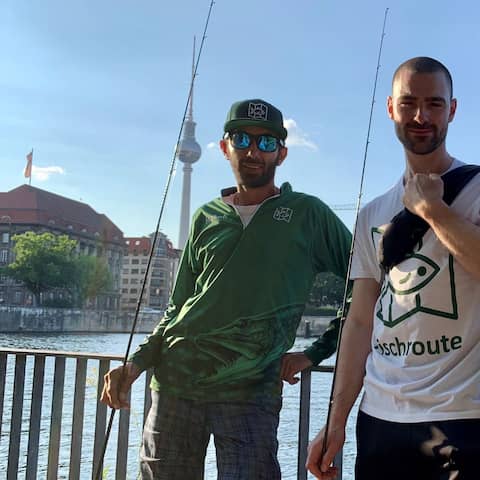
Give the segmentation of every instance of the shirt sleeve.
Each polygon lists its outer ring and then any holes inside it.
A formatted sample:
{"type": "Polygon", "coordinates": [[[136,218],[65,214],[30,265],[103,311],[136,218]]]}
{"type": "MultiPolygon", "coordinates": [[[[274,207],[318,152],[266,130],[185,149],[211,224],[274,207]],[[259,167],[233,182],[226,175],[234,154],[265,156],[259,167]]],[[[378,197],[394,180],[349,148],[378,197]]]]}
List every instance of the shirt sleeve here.
{"type": "MultiPolygon", "coordinates": [[[[318,219],[315,238],[314,236],[314,260],[317,272],[328,271],[333,273],[344,280],[346,279],[351,246],[351,234],[343,223],[330,208],[323,204],[320,204],[321,209],[318,213],[318,219]]],[[[337,345],[339,326],[340,328],[341,314],[331,321],[323,334],[309,347],[303,352],[313,365],[317,365],[322,361],[330,356],[335,352],[337,345]]],[[[350,289],[350,285],[346,288],[350,289]]]]}
{"type": "Polygon", "coordinates": [[[355,238],[350,276],[350,280],[354,280],[358,278],[373,278],[380,283],[382,274],[376,252],[374,238],[373,226],[369,225],[367,211],[363,208],[359,214],[357,222],[357,230],[355,238]]]}
{"type": "Polygon", "coordinates": [[[317,273],[328,271],[343,279],[346,278],[350,253],[351,243],[352,237],[350,232],[342,222],[329,207],[319,201],[320,203],[316,212],[317,219],[313,241],[313,257],[317,273]]]}
{"type": "Polygon", "coordinates": [[[129,356],[128,360],[134,363],[142,371],[158,364],[159,355],[163,341],[164,332],[168,324],[177,317],[186,301],[191,297],[194,291],[196,279],[196,275],[194,272],[194,258],[192,245],[194,236],[193,225],[183,252],[181,258],[173,291],[169,301],[169,305],[162,318],[151,334],[146,337],[143,343],[139,345],[135,352],[129,356]]]}
{"type": "Polygon", "coordinates": [[[337,346],[339,329],[340,325],[341,317],[338,316],[332,320],[323,334],[309,347],[303,352],[312,363],[315,366],[319,364],[324,360],[332,355],[335,351],[337,346]]]}

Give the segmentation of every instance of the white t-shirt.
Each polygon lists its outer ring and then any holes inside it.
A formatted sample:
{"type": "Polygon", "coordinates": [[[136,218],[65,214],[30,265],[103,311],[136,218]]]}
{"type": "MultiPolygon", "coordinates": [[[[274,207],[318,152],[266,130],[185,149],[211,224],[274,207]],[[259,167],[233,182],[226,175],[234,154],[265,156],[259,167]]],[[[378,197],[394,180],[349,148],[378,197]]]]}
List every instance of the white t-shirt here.
{"type": "MultiPolygon", "coordinates": [[[[480,282],[462,268],[430,229],[426,233],[413,255],[392,269],[383,281],[380,295],[375,305],[371,352],[367,359],[364,392],[360,408],[369,415],[389,421],[414,422],[467,418],[480,418],[480,282]]],[[[359,215],[351,278],[373,278],[380,282],[382,277],[377,258],[378,241],[382,232],[396,213],[403,209],[402,198],[404,191],[403,178],[394,187],[365,206],[359,215]]],[[[450,207],[473,223],[480,225],[480,174],[477,174],[461,191],[450,207]]],[[[455,160],[450,169],[460,166],[461,162],[455,160]]]]}
{"type": "Polygon", "coordinates": [[[245,228],[250,222],[259,207],[259,204],[249,205],[235,205],[235,194],[230,195],[222,198],[224,202],[234,207],[238,214],[242,222],[245,228]]]}

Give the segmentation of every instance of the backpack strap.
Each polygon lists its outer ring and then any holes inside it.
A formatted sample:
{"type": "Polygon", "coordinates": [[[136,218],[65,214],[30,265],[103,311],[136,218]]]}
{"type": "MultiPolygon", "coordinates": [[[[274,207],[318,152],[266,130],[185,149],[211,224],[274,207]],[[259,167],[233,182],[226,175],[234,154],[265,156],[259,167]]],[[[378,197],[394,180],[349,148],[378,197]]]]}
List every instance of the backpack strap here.
{"type": "MultiPolygon", "coordinates": [[[[379,259],[381,267],[388,273],[390,269],[404,260],[408,256],[413,253],[415,247],[423,237],[430,227],[426,221],[404,208],[401,212],[394,216],[389,225],[383,234],[379,244],[379,259]]],[[[441,177],[444,183],[444,191],[443,200],[449,206],[457,196],[473,177],[480,172],[480,166],[476,165],[463,165],[446,173],[441,177]]]]}

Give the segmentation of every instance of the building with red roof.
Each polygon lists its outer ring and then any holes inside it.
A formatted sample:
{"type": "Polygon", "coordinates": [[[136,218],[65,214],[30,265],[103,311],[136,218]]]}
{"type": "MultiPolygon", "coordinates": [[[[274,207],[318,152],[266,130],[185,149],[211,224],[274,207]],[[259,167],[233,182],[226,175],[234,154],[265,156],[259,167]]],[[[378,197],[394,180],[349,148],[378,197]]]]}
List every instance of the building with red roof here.
{"type": "MultiPolygon", "coordinates": [[[[111,291],[98,296],[91,306],[102,309],[118,309],[120,304],[120,282],[122,261],[125,247],[123,232],[105,215],[97,212],[88,204],[74,200],[25,184],[7,192],[0,192],[0,265],[5,265],[13,261],[12,236],[30,231],[38,233],[50,232],[58,235],[65,234],[78,242],[78,254],[93,255],[105,258],[112,277],[111,291]]],[[[4,304],[19,305],[29,305],[32,301],[32,295],[20,284],[5,277],[0,277],[0,299],[4,304]]],[[[45,293],[52,296],[55,292],[45,293]]]]}

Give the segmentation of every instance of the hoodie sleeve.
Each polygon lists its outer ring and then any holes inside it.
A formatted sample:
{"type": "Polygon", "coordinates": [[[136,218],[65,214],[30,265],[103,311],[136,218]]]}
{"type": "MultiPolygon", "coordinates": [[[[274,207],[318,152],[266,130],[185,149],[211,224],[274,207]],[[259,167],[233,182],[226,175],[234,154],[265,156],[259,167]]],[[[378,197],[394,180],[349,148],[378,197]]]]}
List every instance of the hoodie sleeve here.
{"type": "MultiPolygon", "coordinates": [[[[352,235],[343,223],[328,206],[319,201],[315,213],[316,227],[313,242],[313,257],[316,271],[321,272],[328,271],[345,280],[347,275],[348,265],[350,254],[352,235]]],[[[331,321],[323,334],[309,347],[303,352],[315,366],[333,354],[337,347],[338,335],[343,312],[339,311],[336,318],[331,321]]],[[[350,282],[348,286],[349,292],[351,289],[350,282]]]]}
{"type": "Polygon", "coordinates": [[[153,366],[158,364],[162,345],[164,332],[168,324],[177,317],[185,302],[190,298],[194,291],[196,279],[196,275],[194,269],[193,240],[195,236],[194,231],[194,223],[192,220],[192,226],[190,234],[181,257],[174,288],[170,298],[169,305],[162,318],[151,334],[147,336],[143,343],[139,345],[135,352],[127,360],[132,362],[143,371],[153,366]]]}

